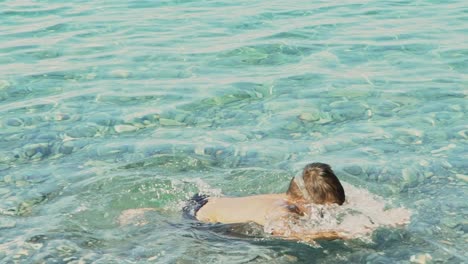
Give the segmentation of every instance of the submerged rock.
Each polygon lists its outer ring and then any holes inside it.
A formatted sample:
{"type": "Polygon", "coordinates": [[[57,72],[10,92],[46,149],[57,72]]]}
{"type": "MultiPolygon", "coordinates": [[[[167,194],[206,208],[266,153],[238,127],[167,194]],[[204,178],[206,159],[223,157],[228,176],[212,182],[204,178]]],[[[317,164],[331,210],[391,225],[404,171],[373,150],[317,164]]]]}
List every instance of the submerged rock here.
{"type": "Polygon", "coordinates": [[[15,185],[18,187],[23,187],[29,185],[29,182],[23,180],[19,180],[15,182],[15,185]]]}
{"type": "Polygon", "coordinates": [[[299,119],[306,122],[311,122],[320,120],[320,112],[318,110],[314,110],[312,111],[301,113],[298,117],[299,119]]]}
{"type": "Polygon", "coordinates": [[[210,127],[213,126],[213,121],[209,119],[203,118],[198,118],[195,123],[197,127],[204,128],[210,127]]]}
{"type": "Polygon", "coordinates": [[[64,113],[58,113],[54,115],[52,119],[56,121],[63,121],[68,120],[72,117],[68,114],[64,113]]]}
{"type": "Polygon", "coordinates": [[[188,116],[188,114],[183,113],[179,113],[175,115],[174,119],[179,122],[184,122],[184,121],[188,116]]]}
{"type": "Polygon", "coordinates": [[[4,195],[5,194],[10,193],[10,190],[6,188],[0,188],[0,196],[4,195]]]}
{"type": "Polygon", "coordinates": [[[11,83],[6,80],[0,80],[0,90],[4,90],[8,89],[11,85],[11,83]]]}
{"type": "Polygon", "coordinates": [[[116,123],[116,118],[115,118],[109,114],[105,113],[99,113],[92,115],[89,120],[90,121],[99,125],[104,126],[110,126],[116,123]]]}
{"type": "Polygon", "coordinates": [[[6,125],[11,126],[12,126],[16,127],[21,126],[23,125],[23,121],[21,119],[17,118],[11,118],[6,121],[6,125]]]}
{"type": "Polygon", "coordinates": [[[401,170],[402,180],[401,187],[404,188],[408,188],[416,187],[418,184],[420,180],[420,172],[414,168],[405,168],[401,170]]]}
{"type": "Polygon", "coordinates": [[[468,129],[464,129],[466,130],[461,130],[457,132],[457,135],[464,139],[468,139],[468,129]]]}
{"type": "Polygon", "coordinates": [[[350,166],[344,167],[343,170],[348,173],[352,175],[356,175],[354,176],[361,175],[363,173],[363,169],[358,165],[352,165],[350,166]]]}
{"type": "Polygon", "coordinates": [[[233,130],[225,130],[223,134],[231,140],[228,141],[246,141],[248,138],[248,136],[244,134],[239,131],[233,130]]]}
{"type": "Polygon", "coordinates": [[[139,128],[135,126],[131,125],[116,125],[115,127],[114,125],[114,130],[118,133],[132,132],[138,130],[139,128]]]}
{"type": "Polygon", "coordinates": [[[457,174],[455,175],[457,179],[464,181],[466,183],[468,183],[468,175],[461,174],[457,174]]]}
{"type": "Polygon", "coordinates": [[[298,122],[292,121],[294,122],[289,122],[285,127],[285,129],[294,131],[300,129],[301,127],[301,126],[298,122]]]}
{"type": "Polygon", "coordinates": [[[122,69],[117,69],[115,70],[114,70],[110,72],[111,76],[119,78],[128,78],[131,74],[128,70],[122,69]]]}
{"type": "Polygon", "coordinates": [[[98,128],[97,126],[93,124],[94,125],[80,125],[76,126],[68,131],[67,130],[67,135],[73,138],[78,138],[93,137],[97,134],[98,130],[98,128]]]}
{"type": "Polygon", "coordinates": [[[96,155],[100,157],[102,156],[115,155],[123,153],[130,153],[134,151],[134,150],[133,146],[129,145],[115,145],[110,144],[106,145],[98,146],[95,150],[96,155]]]}
{"type": "Polygon", "coordinates": [[[0,217],[0,229],[3,229],[12,228],[16,226],[16,222],[15,220],[8,217],[0,217]]]}
{"type": "Polygon", "coordinates": [[[411,263],[424,264],[431,262],[432,258],[432,256],[430,254],[426,253],[425,254],[421,254],[413,255],[410,257],[410,261],[411,263]]]}
{"type": "Polygon", "coordinates": [[[44,156],[49,155],[51,152],[50,148],[47,143],[37,143],[35,144],[30,144],[25,146],[24,149],[24,153],[26,157],[33,158],[40,158],[44,156]]]}
{"type": "Polygon", "coordinates": [[[161,118],[159,119],[160,125],[165,126],[180,126],[184,124],[176,120],[163,118],[161,118]]]}
{"type": "Polygon", "coordinates": [[[66,141],[60,146],[58,151],[63,154],[70,154],[72,153],[74,149],[74,145],[73,141],[66,141]]]}
{"type": "Polygon", "coordinates": [[[378,115],[386,117],[389,117],[393,115],[395,110],[395,109],[399,107],[399,104],[396,103],[388,100],[378,101],[377,104],[373,108],[373,112],[378,115]]]}
{"type": "Polygon", "coordinates": [[[9,175],[7,175],[3,177],[3,181],[6,183],[12,183],[14,180],[13,176],[9,175]]]}

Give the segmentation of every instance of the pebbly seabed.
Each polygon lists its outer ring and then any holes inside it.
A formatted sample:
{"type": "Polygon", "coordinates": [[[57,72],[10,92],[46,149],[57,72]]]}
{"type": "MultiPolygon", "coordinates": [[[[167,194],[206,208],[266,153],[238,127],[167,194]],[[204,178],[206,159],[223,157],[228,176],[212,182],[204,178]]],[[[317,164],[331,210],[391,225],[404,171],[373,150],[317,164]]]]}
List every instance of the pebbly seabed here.
{"type": "Polygon", "coordinates": [[[467,111],[468,47],[463,38],[468,33],[465,1],[408,1],[390,2],[354,0],[342,2],[293,0],[289,1],[111,1],[77,2],[8,0],[0,2],[0,263],[311,263],[459,263],[467,262],[468,170],[466,160],[468,133],[467,111]],[[381,197],[393,208],[405,207],[413,214],[407,228],[380,228],[367,241],[358,240],[322,242],[318,248],[292,242],[263,239],[248,239],[195,230],[181,217],[181,207],[193,193],[202,192],[235,196],[284,191],[291,177],[307,163],[315,161],[330,163],[340,179],[381,197]],[[116,220],[123,210],[142,207],[159,208],[145,227],[121,227],[116,220]]]}

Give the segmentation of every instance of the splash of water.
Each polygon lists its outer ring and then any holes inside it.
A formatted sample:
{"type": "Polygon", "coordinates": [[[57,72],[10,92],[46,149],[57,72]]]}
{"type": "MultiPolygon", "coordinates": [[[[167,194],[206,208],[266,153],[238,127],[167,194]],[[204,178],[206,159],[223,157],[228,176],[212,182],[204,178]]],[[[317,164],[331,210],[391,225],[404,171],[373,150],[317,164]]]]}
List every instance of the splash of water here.
{"type": "Polygon", "coordinates": [[[351,185],[343,183],[347,196],[346,202],[342,205],[319,205],[313,204],[306,206],[306,214],[302,217],[298,219],[290,218],[281,222],[275,221],[271,221],[266,224],[264,228],[265,232],[270,232],[276,228],[287,229],[286,235],[290,233],[309,234],[333,231],[338,232],[341,236],[349,238],[356,238],[364,240],[369,240],[373,231],[381,227],[392,227],[403,226],[409,223],[411,212],[404,208],[388,208],[387,204],[382,198],[372,194],[366,190],[357,188],[351,185]]]}

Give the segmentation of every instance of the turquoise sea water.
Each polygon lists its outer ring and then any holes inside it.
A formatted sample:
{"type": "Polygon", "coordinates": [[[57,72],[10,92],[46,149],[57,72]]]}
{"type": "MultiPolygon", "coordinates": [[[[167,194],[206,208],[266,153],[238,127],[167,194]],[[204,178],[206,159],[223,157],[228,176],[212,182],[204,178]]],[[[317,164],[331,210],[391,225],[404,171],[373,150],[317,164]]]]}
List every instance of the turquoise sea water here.
{"type": "Polygon", "coordinates": [[[182,0],[148,1],[0,1],[0,263],[403,263],[422,261],[437,263],[467,263],[468,226],[467,109],[468,79],[468,6],[466,1],[387,1],[357,0],[335,1],[243,1],[198,1],[182,0]],[[290,178],[305,164],[313,161],[330,162],[340,179],[384,197],[393,206],[405,206],[413,212],[412,223],[406,229],[381,229],[374,234],[372,243],[360,241],[322,242],[319,248],[292,242],[238,238],[191,229],[180,215],[182,202],[198,191],[217,192],[234,196],[284,191],[290,178]],[[115,220],[124,209],[155,206],[150,223],[143,227],[120,227],[115,220]]]}

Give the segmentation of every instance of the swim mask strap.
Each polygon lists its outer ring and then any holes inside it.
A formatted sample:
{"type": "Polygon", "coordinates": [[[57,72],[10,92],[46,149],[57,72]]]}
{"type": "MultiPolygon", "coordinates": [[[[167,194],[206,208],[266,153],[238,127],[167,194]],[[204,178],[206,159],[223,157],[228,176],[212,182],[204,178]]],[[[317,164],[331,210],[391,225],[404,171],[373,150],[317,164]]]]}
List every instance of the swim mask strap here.
{"type": "Polygon", "coordinates": [[[301,192],[304,198],[308,200],[308,201],[312,201],[312,200],[309,194],[306,189],[302,173],[298,173],[295,177],[294,180],[296,184],[301,192]]]}

